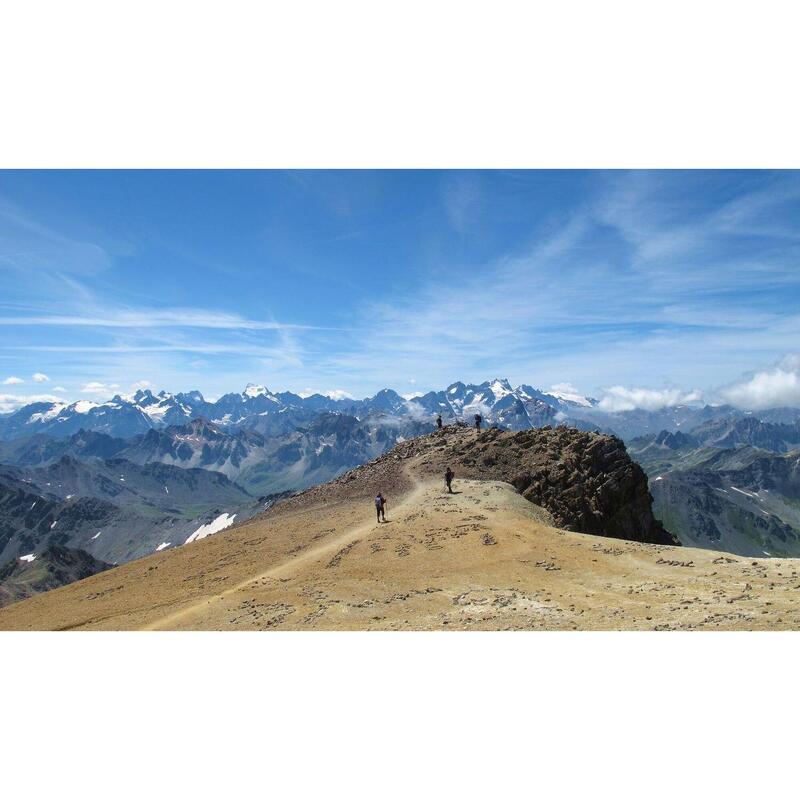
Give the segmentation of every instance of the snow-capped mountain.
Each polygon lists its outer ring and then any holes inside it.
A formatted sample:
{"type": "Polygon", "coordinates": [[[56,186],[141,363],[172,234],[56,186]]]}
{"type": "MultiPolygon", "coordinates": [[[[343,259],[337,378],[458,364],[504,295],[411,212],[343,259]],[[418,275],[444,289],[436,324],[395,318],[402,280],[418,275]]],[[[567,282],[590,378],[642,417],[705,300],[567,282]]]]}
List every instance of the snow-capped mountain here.
{"type": "Polygon", "coordinates": [[[387,415],[431,420],[440,413],[448,422],[481,413],[487,422],[515,428],[524,428],[558,421],[578,408],[592,407],[594,402],[587,398],[559,397],[523,386],[514,389],[506,379],[497,379],[476,385],[457,382],[443,390],[407,400],[389,387],[363,400],[334,399],[318,394],[305,397],[289,392],[274,393],[262,385],[249,384],[242,392],[225,394],[213,403],[207,401],[199,391],[173,394],[162,391],[156,394],[144,388],[131,395],[117,395],[105,403],[82,400],[72,403],[35,403],[0,418],[0,437],[8,439],[40,433],[56,436],[67,436],[80,430],[100,431],[116,437],[130,437],[150,430],[185,424],[201,416],[226,430],[253,429],[269,435],[293,429],[296,424],[309,423],[317,413],[340,412],[363,418],[375,415],[387,415]],[[278,423],[271,419],[278,414],[288,415],[285,422],[278,423]]]}
{"type": "Polygon", "coordinates": [[[359,419],[404,420],[432,424],[439,413],[447,424],[460,419],[470,425],[475,414],[480,413],[486,424],[515,429],[564,424],[616,433],[625,438],[663,429],[686,429],[695,424],[735,413],[733,409],[683,406],[656,411],[604,412],[593,398],[582,396],[567,384],[558,385],[548,392],[526,384],[514,387],[505,379],[496,379],[478,384],[454,383],[442,390],[434,391],[407,399],[389,387],[361,400],[335,399],[319,394],[304,397],[291,392],[274,393],[263,385],[249,384],[241,393],[228,393],[213,402],[207,401],[199,391],[173,393],[141,390],[132,395],[118,395],[103,403],[81,400],[73,403],[57,402],[35,403],[0,417],[0,439],[8,440],[40,434],[56,437],[69,436],[81,430],[102,432],[114,437],[129,438],[149,431],[184,425],[199,417],[205,419],[227,432],[251,430],[268,437],[288,434],[300,427],[311,425],[321,413],[342,413],[359,419]]]}

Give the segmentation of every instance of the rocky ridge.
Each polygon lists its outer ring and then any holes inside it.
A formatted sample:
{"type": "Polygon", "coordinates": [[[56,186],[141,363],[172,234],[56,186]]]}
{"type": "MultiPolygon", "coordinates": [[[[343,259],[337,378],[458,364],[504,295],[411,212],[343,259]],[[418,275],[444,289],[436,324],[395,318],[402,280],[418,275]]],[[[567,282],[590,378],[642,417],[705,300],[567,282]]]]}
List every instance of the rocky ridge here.
{"type": "Polygon", "coordinates": [[[471,429],[455,426],[447,426],[441,430],[400,443],[394,449],[322,486],[314,487],[288,501],[298,504],[345,497],[365,496],[381,491],[390,494],[408,490],[409,481],[402,466],[408,458],[417,462],[423,474],[438,475],[449,465],[460,478],[504,481],[512,484],[523,497],[549,512],[557,527],[573,531],[654,544],[677,545],[678,541],[652,514],[652,500],[644,471],[629,457],[622,441],[613,436],[563,427],[532,429],[515,432],[491,429],[478,433],[471,429]]]}

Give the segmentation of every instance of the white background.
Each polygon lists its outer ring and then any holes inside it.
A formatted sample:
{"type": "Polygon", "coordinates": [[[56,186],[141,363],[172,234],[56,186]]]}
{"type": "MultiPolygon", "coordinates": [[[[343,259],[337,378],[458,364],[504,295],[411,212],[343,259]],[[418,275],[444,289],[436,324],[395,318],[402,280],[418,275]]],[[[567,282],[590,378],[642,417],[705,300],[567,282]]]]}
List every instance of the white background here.
{"type": "MultiPolygon", "coordinates": [[[[29,2],[0,5],[0,167],[796,167],[798,163],[798,14],[788,2],[419,2],[200,2],[29,2]]],[[[544,797],[768,797],[786,793],[796,755],[798,635],[792,634],[447,634],[138,634],[0,635],[2,794],[6,796],[113,797],[544,797]]]]}

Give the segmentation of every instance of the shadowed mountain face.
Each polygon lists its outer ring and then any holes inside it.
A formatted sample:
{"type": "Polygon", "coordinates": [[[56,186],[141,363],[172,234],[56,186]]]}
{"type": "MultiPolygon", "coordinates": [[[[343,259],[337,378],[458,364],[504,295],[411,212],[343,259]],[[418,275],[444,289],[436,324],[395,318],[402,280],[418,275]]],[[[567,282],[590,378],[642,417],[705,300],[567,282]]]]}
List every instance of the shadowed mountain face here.
{"type": "Polygon", "coordinates": [[[82,550],[51,545],[39,554],[28,554],[23,558],[14,559],[0,568],[0,607],[86,578],[111,568],[111,565],[96,559],[82,550]]]}
{"type": "Polygon", "coordinates": [[[766,422],[751,416],[739,418],[724,418],[710,421],[699,426],[692,431],[693,436],[700,442],[708,447],[730,448],[748,445],[775,452],[788,452],[800,447],[800,421],[791,424],[766,422]]]}
{"type": "Polygon", "coordinates": [[[154,430],[128,440],[116,439],[98,433],[82,431],[66,439],[56,440],[41,435],[0,444],[0,458],[19,466],[48,466],[65,457],[91,462],[97,459],[124,459],[140,466],[162,464],[185,469],[199,469],[221,473],[253,494],[258,495],[302,488],[329,480],[344,471],[378,456],[400,441],[430,430],[431,424],[408,418],[401,419],[375,414],[363,421],[349,415],[320,412],[306,425],[293,427],[289,431],[267,436],[254,430],[227,430],[202,418],[183,425],[154,430]]]}
{"type": "Polygon", "coordinates": [[[110,562],[121,562],[146,555],[162,544],[180,545],[201,526],[224,514],[238,514],[240,519],[256,513],[264,505],[219,473],[197,469],[186,470],[158,463],[139,466],[123,459],[83,462],[66,456],[51,465],[34,469],[0,467],[0,564],[22,555],[42,551],[52,544],[83,549],[99,559],[110,562]]]}
{"type": "Polygon", "coordinates": [[[800,476],[798,469],[800,450],[785,452],[794,442],[796,425],[766,422],[750,417],[713,421],[694,429],[690,435],[662,432],[656,436],[642,437],[629,443],[631,455],[648,471],[656,516],[687,545],[717,549],[748,556],[800,556],[800,476]]]}

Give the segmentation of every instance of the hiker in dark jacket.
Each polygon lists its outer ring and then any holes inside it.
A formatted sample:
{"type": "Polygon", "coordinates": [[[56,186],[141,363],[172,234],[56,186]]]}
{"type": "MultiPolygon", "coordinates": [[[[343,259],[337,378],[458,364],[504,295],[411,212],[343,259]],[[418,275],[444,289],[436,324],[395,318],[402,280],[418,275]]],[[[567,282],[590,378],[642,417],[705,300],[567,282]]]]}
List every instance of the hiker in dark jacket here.
{"type": "Polygon", "coordinates": [[[475,423],[475,427],[478,432],[480,432],[481,428],[482,416],[478,413],[477,412],[474,416],[475,423]]]}
{"type": "Polygon", "coordinates": [[[452,491],[451,484],[454,477],[454,474],[450,467],[448,466],[444,475],[445,482],[447,487],[448,493],[453,493],[452,491]]]}
{"type": "Polygon", "coordinates": [[[378,524],[382,521],[386,523],[385,516],[385,512],[386,500],[380,492],[375,496],[375,504],[378,524]]]}
{"type": "Polygon", "coordinates": [[[443,422],[442,419],[441,414],[439,414],[436,420],[437,428],[441,430],[443,426],[443,422]]]}

